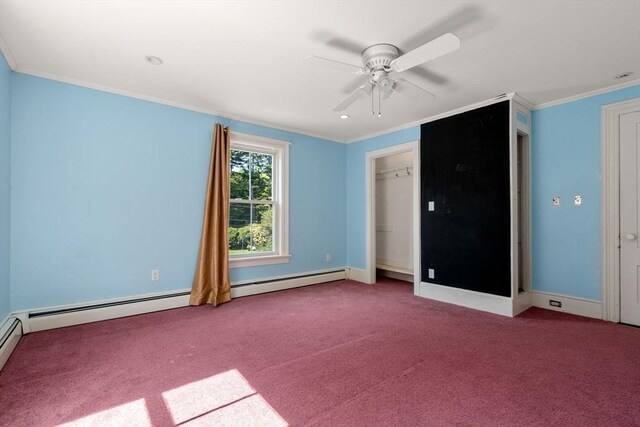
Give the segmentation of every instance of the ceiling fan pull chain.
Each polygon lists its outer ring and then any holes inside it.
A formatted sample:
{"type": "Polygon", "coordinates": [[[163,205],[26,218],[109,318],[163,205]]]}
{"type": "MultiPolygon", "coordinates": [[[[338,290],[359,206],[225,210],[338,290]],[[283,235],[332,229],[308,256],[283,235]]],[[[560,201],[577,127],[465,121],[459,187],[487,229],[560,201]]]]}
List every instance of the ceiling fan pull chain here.
{"type": "Polygon", "coordinates": [[[375,86],[374,86],[371,91],[371,114],[374,115],[374,96],[375,86]]]}
{"type": "Polygon", "coordinates": [[[379,86],[378,89],[378,117],[380,117],[382,116],[381,107],[381,91],[379,86]]]}

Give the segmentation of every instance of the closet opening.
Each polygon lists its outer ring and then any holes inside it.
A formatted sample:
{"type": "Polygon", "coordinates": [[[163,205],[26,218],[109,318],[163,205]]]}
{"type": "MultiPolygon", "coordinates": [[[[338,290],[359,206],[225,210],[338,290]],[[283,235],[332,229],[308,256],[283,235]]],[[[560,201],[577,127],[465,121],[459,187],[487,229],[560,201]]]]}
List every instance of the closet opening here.
{"type": "Polygon", "coordinates": [[[379,157],[375,159],[375,228],[376,280],[385,277],[414,283],[414,255],[413,214],[413,150],[379,157]]]}
{"type": "Polygon", "coordinates": [[[365,170],[365,208],[366,212],[365,231],[365,269],[350,268],[349,273],[350,277],[367,284],[375,284],[378,275],[409,281],[413,280],[413,294],[419,296],[420,286],[420,166],[419,141],[416,140],[372,151],[366,153],[365,170]]]}

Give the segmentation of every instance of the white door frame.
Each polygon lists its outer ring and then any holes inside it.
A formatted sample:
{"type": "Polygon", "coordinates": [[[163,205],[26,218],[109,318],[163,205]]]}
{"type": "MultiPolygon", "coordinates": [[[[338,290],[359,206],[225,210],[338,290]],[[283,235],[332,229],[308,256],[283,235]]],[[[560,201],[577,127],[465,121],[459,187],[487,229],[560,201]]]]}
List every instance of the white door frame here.
{"type": "Polygon", "coordinates": [[[375,178],[376,170],[375,162],[378,158],[406,152],[412,152],[413,160],[412,190],[413,194],[413,225],[414,291],[415,296],[419,294],[420,274],[420,173],[419,140],[409,142],[373,151],[366,153],[365,173],[366,185],[366,264],[365,277],[366,283],[373,284],[376,280],[376,201],[375,197],[376,191],[376,182],[375,178]]]}
{"type": "Polygon", "coordinates": [[[630,100],[602,106],[602,250],[602,287],[603,319],[614,322],[620,322],[620,253],[619,249],[620,223],[619,215],[620,207],[620,196],[619,155],[620,151],[619,128],[619,117],[624,114],[640,111],[640,99],[636,98],[630,100]]]}

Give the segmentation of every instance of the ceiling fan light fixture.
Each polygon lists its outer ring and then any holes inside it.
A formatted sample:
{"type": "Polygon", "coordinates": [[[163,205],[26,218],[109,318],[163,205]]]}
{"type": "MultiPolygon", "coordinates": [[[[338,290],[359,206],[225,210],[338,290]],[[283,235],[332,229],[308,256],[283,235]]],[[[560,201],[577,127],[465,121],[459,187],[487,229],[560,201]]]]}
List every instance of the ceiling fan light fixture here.
{"type": "Polygon", "coordinates": [[[351,116],[347,114],[343,114],[339,116],[341,120],[342,119],[349,119],[350,117],[351,116]]]}
{"type": "MultiPolygon", "coordinates": [[[[401,55],[397,47],[387,43],[376,44],[368,47],[360,54],[364,68],[325,58],[313,56],[308,57],[304,60],[348,70],[357,74],[368,74],[368,81],[357,88],[332,109],[336,112],[341,112],[360,99],[371,96],[371,114],[376,115],[374,93],[377,89],[377,109],[378,117],[382,117],[381,108],[381,101],[388,98],[395,91],[411,96],[434,95],[408,80],[391,78],[390,73],[399,73],[454,51],[460,48],[460,39],[452,33],[446,33],[421,46],[401,55]]],[[[344,120],[348,117],[339,116],[344,120]]]]}
{"type": "Polygon", "coordinates": [[[153,65],[161,65],[163,64],[163,60],[156,56],[148,55],[144,57],[146,61],[153,65]]]}

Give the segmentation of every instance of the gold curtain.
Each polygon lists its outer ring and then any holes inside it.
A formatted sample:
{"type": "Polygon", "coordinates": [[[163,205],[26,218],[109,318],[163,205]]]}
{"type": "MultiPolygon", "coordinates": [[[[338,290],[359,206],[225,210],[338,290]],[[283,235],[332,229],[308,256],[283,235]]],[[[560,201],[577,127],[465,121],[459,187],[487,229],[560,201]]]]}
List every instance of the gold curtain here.
{"type": "Polygon", "coordinates": [[[190,305],[211,304],[215,305],[230,301],[231,297],[230,293],[228,235],[228,228],[230,192],[230,138],[228,129],[219,124],[215,124],[208,175],[203,223],[198,259],[190,299],[190,305]]]}

